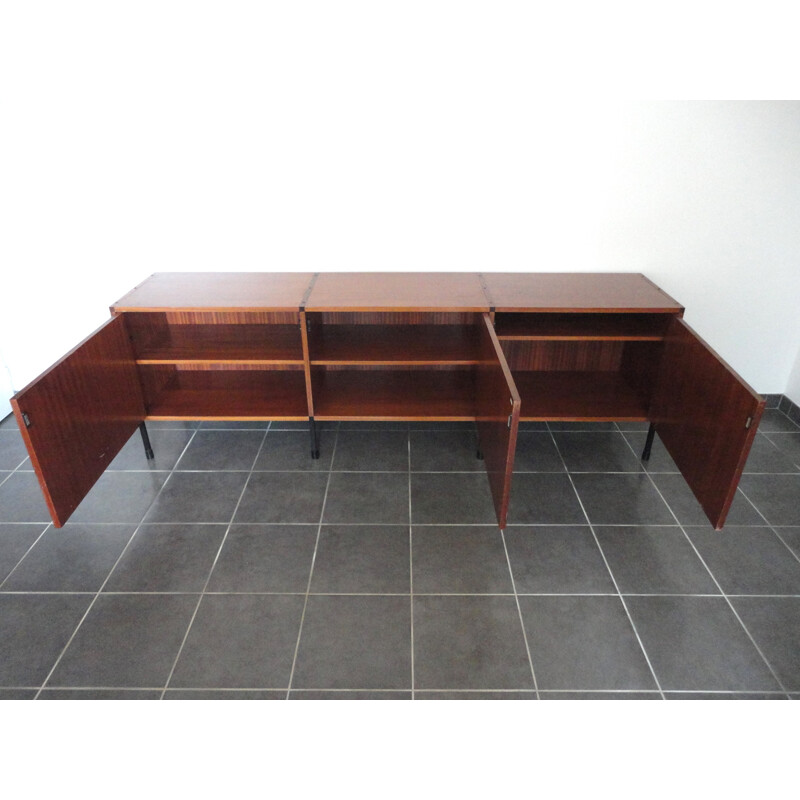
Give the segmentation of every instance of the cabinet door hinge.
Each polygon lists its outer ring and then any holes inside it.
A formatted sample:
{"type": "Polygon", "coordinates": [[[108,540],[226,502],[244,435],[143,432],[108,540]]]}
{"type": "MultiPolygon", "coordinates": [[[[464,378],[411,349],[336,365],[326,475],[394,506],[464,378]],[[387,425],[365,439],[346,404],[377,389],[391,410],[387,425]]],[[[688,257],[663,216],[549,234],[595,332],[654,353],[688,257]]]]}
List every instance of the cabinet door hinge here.
{"type": "Polygon", "coordinates": [[[30,418],[28,414],[22,411],[21,416],[26,427],[27,428],[31,427],[31,422],[30,418]]]}
{"type": "Polygon", "coordinates": [[[745,425],[745,429],[749,429],[752,423],[752,416],[748,416],[745,425]]]}
{"type": "Polygon", "coordinates": [[[513,415],[509,415],[508,417],[507,424],[507,428],[510,429],[511,429],[512,425],[512,421],[513,415]]]}

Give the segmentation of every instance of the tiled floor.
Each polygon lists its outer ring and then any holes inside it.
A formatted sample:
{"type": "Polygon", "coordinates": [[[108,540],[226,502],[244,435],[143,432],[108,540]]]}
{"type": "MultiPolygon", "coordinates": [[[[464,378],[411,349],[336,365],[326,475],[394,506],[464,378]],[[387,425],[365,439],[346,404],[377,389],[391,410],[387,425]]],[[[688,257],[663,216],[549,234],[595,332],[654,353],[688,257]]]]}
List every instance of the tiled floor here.
{"type": "Polygon", "coordinates": [[[148,464],[136,433],[63,529],[53,529],[13,418],[0,423],[0,698],[481,698],[514,699],[594,698],[800,698],[800,428],[777,409],[766,413],[725,530],[714,533],[668,455],[657,441],[646,470],[639,459],[646,426],[638,424],[526,425],[520,436],[508,528],[497,530],[487,481],[470,426],[331,424],[321,431],[321,459],[308,458],[308,433],[298,424],[229,425],[149,423],[156,461],[148,464]]]}

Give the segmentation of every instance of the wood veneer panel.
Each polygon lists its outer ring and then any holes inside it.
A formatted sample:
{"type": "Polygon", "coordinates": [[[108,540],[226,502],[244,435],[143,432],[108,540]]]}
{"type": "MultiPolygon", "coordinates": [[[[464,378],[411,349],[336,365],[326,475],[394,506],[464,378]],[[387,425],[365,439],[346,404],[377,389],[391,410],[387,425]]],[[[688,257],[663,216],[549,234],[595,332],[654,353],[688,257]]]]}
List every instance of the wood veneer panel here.
{"type": "Polygon", "coordinates": [[[501,345],[511,370],[581,371],[617,371],[620,367],[625,346],[623,342],[609,341],[578,341],[574,342],[554,341],[501,340],[501,345]]]}
{"type": "Polygon", "coordinates": [[[514,314],[496,314],[496,331],[499,339],[545,340],[629,340],[656,341],[663,338],[670,316],[663,314],[576,313],[570,314],[554,312],[548,313],[514,314]]]}
{"type": "Polygon", "coordinates": [[[488,314],[485,314],[481,329],[481,360],[476,370],[476,424],[499,526],[502,530],[506,526],[520,411],[520,397],[498,341],[488,314]]]}
{"type": "Polygon", "coordinates": [[[137,352],[137,362],[142,363],[211,363],[216,362],[266,364],[297,364],[303,362],[303,350],[299,325],[214,324],[210,325],[171,325],[167,327],[162,338],[150,342],[137,352]]]}
{"type": "Polygon", "coordinates": [[[640,273],[483,273],[483,278],[490,303],[497,311],[532,311],[555,312],[585,311],[604,312],[630,312],[643,311],[669,313],[681,313],[684,308],[640,273]]]}
{"type": "Polygon", "coordinates": [[[750,387],[701,339],[681,319],[674,319],[667,336],[659,375],[651,406],[651,418],[661,439],[715,528],[721,529],[733,499],[764,408],[764,400],[750,387]]]}
{"type": "Polygon", "coordinates": [[[329,370],[323,367],[314,367],[312,371],[315,417],[319,420],[436,420],[473,421],[475,417],[474,394],[474,375],[471,369],[432,370],[392,369],[369,370],[349,369],[329,370]]]}
{"type": "Polygon", "coordinates": [[[164,381],[164,372],[157,372],[162,381],[153,384],[154,395],[148,399],[147,419],[194,419],[261,420],[267,419],[308,420],[308,414],[304,370],[176,370],[164,381]]]}
{"type": "Polygon", "coordinates": [[[479,359],[479,328],[475,326],[431,325],[323,325],[312,326],[309,341],[311,364],[386,364],[423,365],[436,363],[447,364],[475,364],[479,359]]]}
{"type": "Polygon", "coordinates": [[[47,504],[56,528],[63,525],[144,418],[145,409],[130,341],[122,316],[110,320],[14,397],[12,405],[47,504]],[[29,419],[30,427],[26,426],[23,414],[29,419]]]}
{"type": "Polygon", "coordinates": [[[524,421],[583,421],[646,420],[648,414],[645,400],[621,373],[613,371],[580,371],[576,372],[558,371],[513,371],[513,377],[521,398],[521,408],[520,419],[524,421]]]}
{"type": "Polygon", "coordinates": [[[477,273],[370,273],[359,272],[355,273],[319,273],[306,302],[306,311],[489,311],[489,305],[477,273]]]}
{"type": "Polygon", "coordinates": [[[259,311],[270,310],[296,311],[300,308],[313,278],[313,273],[241,273],[180,272],[176,273],[155,273],[111,306],[112,313],[127,311],[169,311],[176,310],[199,311],[259,311]]]}

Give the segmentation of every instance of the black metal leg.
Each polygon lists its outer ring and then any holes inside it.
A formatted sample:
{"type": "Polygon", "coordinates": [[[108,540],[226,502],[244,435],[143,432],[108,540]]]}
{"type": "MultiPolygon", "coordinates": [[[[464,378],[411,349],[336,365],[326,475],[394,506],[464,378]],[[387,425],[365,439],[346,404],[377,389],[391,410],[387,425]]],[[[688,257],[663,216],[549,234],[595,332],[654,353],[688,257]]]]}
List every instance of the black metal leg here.
{"type": "Polygon", "coordinates": [[[311,443],[311,455],[312,459],[319,459],[320,455],[319,448],[319,443],[314,418],[309,416],[309,428],[311,443]]]}
{"type": "Polygon", "coordinates": [[[483,452],[479,447],[476,452],[476,456],[478,460],[484,460],[484,456],[483,452]]]}
{"type": "Polygon", "coordinates": [[[143,441],[146,458],[149,460],[154,460],[154,454],[146,427],[144,421],[140,423],[139,428],[143,441]]]}
{"type": "Polygon", "coordinates": [[[645,444],[641,459],[645,461],[649,460],[651,452],[652,445],[654,440],[655,431],[655,427],[653,423],[650,423],[648,430],[645,444]]]}

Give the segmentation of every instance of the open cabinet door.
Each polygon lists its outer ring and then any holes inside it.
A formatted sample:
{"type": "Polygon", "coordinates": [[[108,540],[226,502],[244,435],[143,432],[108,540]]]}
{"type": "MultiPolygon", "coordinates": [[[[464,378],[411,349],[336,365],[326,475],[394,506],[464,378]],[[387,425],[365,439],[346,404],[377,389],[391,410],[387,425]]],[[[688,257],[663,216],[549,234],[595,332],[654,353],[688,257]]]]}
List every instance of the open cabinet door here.
{"type": "Polygon", "coordinates": [[[499,526],[503,530],[506,526],[506,522],[521,404],[519,395],[488,314],[484,314],[481,326],[481,352],[476,378],[476,421],[480,446],[484,459],[499,526]]]}
{"type": "Polygon", "coordinates": [[[145,408],[133,353],[122,315],[110,320],[25,388],[12,398],[12,406],[54,523],[58,528],[63,525],[145,417],[145,408]]]}
{"type": "Polygon", "coordinates": [[[676,317],[671,321],[666,338],[662,361],[650,411],[650,417],[661,439],[715,528],[721,530],[735,494],[764,406],[764,400],[750,387],[696,335],[682,319],[676,317]]]}

